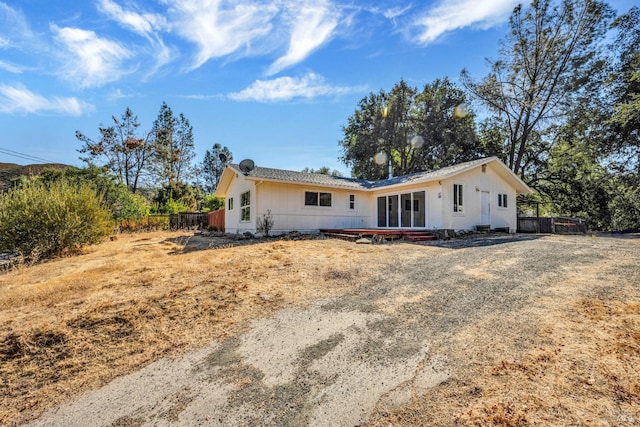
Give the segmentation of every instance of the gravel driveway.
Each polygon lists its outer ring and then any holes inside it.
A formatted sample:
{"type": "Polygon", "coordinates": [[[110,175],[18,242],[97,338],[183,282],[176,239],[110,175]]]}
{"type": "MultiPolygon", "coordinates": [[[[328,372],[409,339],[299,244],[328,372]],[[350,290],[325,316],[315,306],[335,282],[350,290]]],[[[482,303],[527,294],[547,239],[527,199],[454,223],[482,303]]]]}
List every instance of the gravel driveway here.
{"type": "Polygon", "coordinates": [[[617,279],[611,279],[611,260],[622,254],[633,261],[638,252],[638,241],[584,236],[500,236],[424,244],[417,256],[407,260],[372,266],[378,273],[357,289],[352,289],[339,298],[319,300],[307,307],[282,309],[274,317],[252,321],[246,332],[181,356],[160,360],[135,373],[118,378],[106,386],[46,413],[32,426],[139,425],[203,425],[352,426],[367,423],[373,413],[400,407],[445,381],[471,382],[476,364],[529,348],[540,339],[540,329],[559,294],[566,298],[620,293],[615,280],[638,280],[637,264],[625,261],[615,265],[617,279]],[[575,287],[558,287],[575,277],[583,277],[575,287]]]}

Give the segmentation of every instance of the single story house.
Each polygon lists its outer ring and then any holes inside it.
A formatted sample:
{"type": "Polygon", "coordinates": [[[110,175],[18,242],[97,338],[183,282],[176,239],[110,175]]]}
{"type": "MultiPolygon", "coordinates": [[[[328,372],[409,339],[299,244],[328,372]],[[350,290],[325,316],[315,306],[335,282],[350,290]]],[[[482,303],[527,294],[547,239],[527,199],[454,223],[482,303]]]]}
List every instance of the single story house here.
{"type": "Polygon", "coordinates": [[[516,195],[530,193],[531,189],[501,161],[496,156],[458,164],[437,170],[421,172],[377,181],[373,181],[260,167],[246,168],[236,164],[227,165],[221,176],[215,195],[226,198],[225,231],[229,233],[256,232],[256,221],[270,211],[273,221],[271,233],[276,235],[292,231],[315,232],[321,229],[432,229],[474,230],[479,225],[503,228],[515,233],[517,226],[516,195]]]}

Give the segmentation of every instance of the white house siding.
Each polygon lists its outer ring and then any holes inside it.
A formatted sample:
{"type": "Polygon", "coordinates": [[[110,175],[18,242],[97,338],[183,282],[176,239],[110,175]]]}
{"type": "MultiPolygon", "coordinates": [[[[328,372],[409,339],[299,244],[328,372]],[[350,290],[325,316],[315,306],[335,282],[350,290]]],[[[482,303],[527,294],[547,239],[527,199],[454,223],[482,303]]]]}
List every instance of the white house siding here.
{"type": "Polygon", "coordinates": [[[270,210],[274,223],[272,234],[281,234],[291,231],[312,232],[322,228],[357,228],[368,227],[370,195],[362,191],[319,187],[304,184],[296,185],[268,181],[262,182],[257,181],[257,208],[255,212],[260,217],[270,210]],[[330,207],[318,206],[305,206],[305,191],[332,193],[332,203],[330,207]],[[350,209],[350,198],[351,194],[355,195],[355,209],[350,209]]]}
{"type": "Polygon", "coordinates": [[[225,231],[228,233],[242,233],[246,231],[255,232],[256,206],[256,188],[254,182],[246,179],[233,179],[229,187],[225,203],[225,231]],[[241,221],[241,206],[240,195],[246,191],[250,191],[250,203],[251,213],[249,222],[245,222],[241,221]],[[229,210],[229,199],[233,197],[233,209],[229,210]]]}
{"type": "Polygon", "coordinates": [[[459,230],[473,230],[478,225],[483,224],[481,216],[481,202],[482,192],[489,192],[490,220],[488,224],[491,228],[508,227],[510,232],[515,232],[517,225],[516,200],[516,191],[501,177],[497,173],[490,163],[486,168],[486,172],[482,172],[482,168],[478,167],[449,179],[442,180],[443,205],[442,206],[443,228],[459,230]],[[453,212],[453,184],[463,184],[463,213],[453,212]],[[507,208],[498,207],[498,194],[507,194],[507,208]]]}
{"type": "MultiPolygon", "coordinates": [[[[316,177],[311,180],[314,184],[301,183],[307,178],[298,172],[284,171],[264,168],[251,176],[247,177],[229,167],[225,171],[218,194],[226,198],[225,228],[228,233],[250,231],[256,233],[256,219],[270,211],[274,221],[273,235],[291,231],[312,232],[324,228],[376,228],[378,224],[377,211],[377,197],[425,191],[425,228],[436,229],[473,230],[477,225],[485,224],[493,228],[504,227],[515,233],[517,224],[516,211],[516,188],[525,193],[529,191],[528,187],[520,181],[495,157],[462,164],[457,170],[454,166],[438,172],[398,179],[394,184],[372,189],[358,188],[334,188],[325,183],[327,178],[316,177]],[[331,207],[317,206],[305,206],[305,191],[332,193],[332,203],[331,207]],[[453,184],[463,184],[463,212],[453,212],[453,184]],[[241,221],[242,208],[240,195],[246,191],[251,191],[250,204],[251,212],[250,221],[241,221]],[[487,195],[491,217],[484,219],[481,215],[483,193],[487,195]],[[498,206],[499,194],[506,194],[508,203],[506,208],[498,206]],[[355,195],[355,210],[349,207],[351,194],[355,195]],[[233,209],[228,209],[230,198],[233,198],[233,209]],[[486,171],[482,170],[482,163],[486,162],[486,171]]],[[[344,185],[355,185],[352,181],[344,185]]]]}

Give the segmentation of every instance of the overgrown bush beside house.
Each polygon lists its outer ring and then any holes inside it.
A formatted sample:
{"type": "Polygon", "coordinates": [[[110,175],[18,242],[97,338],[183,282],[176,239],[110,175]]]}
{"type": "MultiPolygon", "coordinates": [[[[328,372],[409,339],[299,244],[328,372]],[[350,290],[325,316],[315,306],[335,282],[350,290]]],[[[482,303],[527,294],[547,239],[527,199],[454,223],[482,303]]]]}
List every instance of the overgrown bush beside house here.
{"type": "Polygon", "coordinates": [[[85,183],[73,184],[65,180],[49,182],[33,181],[0,195],[0,252],[16,253],[24,256],[26,261],[35,263],[39,259],[46,259],[76,251],[82,246],[99,242],[112,232],[113,224],[111,212],[103,206],[101,197],[91,185],[85,183]]]}

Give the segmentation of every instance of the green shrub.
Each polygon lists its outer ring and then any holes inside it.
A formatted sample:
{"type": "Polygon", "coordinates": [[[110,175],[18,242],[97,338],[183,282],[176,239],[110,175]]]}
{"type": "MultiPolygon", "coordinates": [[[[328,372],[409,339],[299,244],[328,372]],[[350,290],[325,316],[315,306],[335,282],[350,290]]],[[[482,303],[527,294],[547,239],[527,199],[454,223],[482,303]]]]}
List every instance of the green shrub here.
{"type": "Polygon", "coordinates": [[[154,204],[153,213],[166,214],[185,212],[191,212],[197,210],[198,206],[198,193],[202,192],[198,188],[185,184],[177,183],[170,186],[164,186],[158,190],[153,200],[154,204]]]}
{"type": "Polygon", "coordinates": [[[34,262],[41,258],[50,258],[74,251],[85,245],[97,243],[111,233],[113,225],[110,211],[104,208],[101,203],[101,198],[89,184],[72,184],[64,180],[47,183],[35,181],[0,195],[0,252],[5,252],[21,254],[30,262],[34,262]]]}
{"type": "Polygon", "coordinates": [[[153,206],[151,211],[155,214],[175,214],[183,212],[189,212],[193,210],[190,206],[175,200],[170,199],[163,204],[156,204],[153,206]]]}
{"type": "Polygon", "coordinates": [[[205,212],[218,210],[224,208],[225,204],[225,199],[220,197],[216,197],[215,195],[208,195],[204,197],[202,204],[201,211],[205,212]]]}
{"type": "Polygon", "coordinates": [[[124,185],[116,187],[118,192],[114,192],[114,198],[109,205],[113,219],[117,221],[124,220],[139,220],[148,216],[150,212],[150,206],[146,199],[142,196],[131,193],[124,185]]]}

